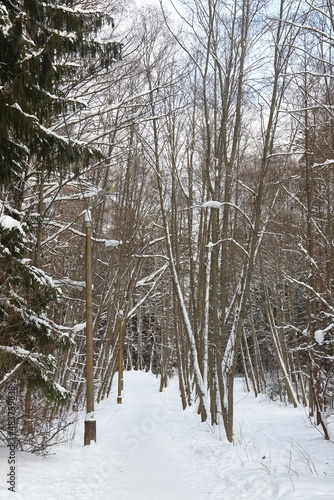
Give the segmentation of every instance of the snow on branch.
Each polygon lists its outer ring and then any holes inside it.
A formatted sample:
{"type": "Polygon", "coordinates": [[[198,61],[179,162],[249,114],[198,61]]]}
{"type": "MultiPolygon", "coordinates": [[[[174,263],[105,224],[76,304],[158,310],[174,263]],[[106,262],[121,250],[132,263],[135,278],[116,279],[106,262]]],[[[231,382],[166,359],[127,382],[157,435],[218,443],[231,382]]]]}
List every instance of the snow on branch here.
{"type": "Polygon", "coordinates": [[[321,163],[314,163],[311,168],[321,168],[330,167],[334,165],[334,160],[332,159],[327,159],[327,160],[321,163]]]}
{"type": "Polygon", "coordinates": [[[207,200],[209,201],[203,202],[200,206],[200,208],[220,208],[225,205],[229,206],[240,212],[247,221],[249,224],[251,228],[253,228],[253,224],[249,217],[239,206],[234,203],[228,202],[222,202],[211,200],[207,200]]]}
{"type": "Polygon", "coordinates": [[[68,285],[74,287],[72,288],[77,288],[83,290],[85,287],[85,281],[79,281],[73,280],[68,277],[64,277],[53,281],[55,282],[54,283],[54,285],[57,287],[61,288],[62,285],[68,285]]]}
{"type": "Polygon", "coordinates": [[[169,260],[170,259],[166,256],[161,254],[134,254],[133,257],[140,258],[161,258],[165,260],[169,260]]]}
{"type": "Polygon", "coordinates": [[[282,272],[284,276],[287,280],[288,282],[302,286],[313,293],[314,296],[318,298],[320,302],[324,304],[330,311],[334,312],[334,307],[329,304],[316,290],[308,284],[304,282],[291,277],[292,276],[287,275],[283,270],[282,272]]]}
{"type": "Polygon", "coordinates": [[[87,143],[79,140],[62,136],[56,133],[53,129],[43,126],[35,115],[24,112],[20,105],[17,103],[15,103],[9,107],[15,109],[26,118],[27,118],[42,132],[48,136],[50,136],[67,146],[70,144],[73,146],[81,147],[87,147],[87,143]]]}
{"type": "Polygon", "coordinates": [[[23,362],[29,359],[32,363],[40,367],[41,365],[39,360],[38,359],[38,354],[32,352],[17,346],[10,346],[0,345],[0,351],[2,351],[10,355],[13,355],[19,358],[23,358],[23,362]]]}
{"type": "Polygon", "coordinates": [[[150,275],[144,278],[136,283],[136,287],[148,285],[150,285],[152,282],[157,276],[160,277],[164,272],[168,266],[168,264],[166,264],[160,268],[156,271],[154,272],[150,275]]]}
{"type": "Polygon", "coordinates": [[[0,388],[6,384],[12,376],[16,375],[15,374],[21,366],[26,360],[26,358],[24,358],[21,362],[16,365],[11,371],[5,374],[3,378],[0,382],[0,388]]]}
{"type": "MultiPolygon", "coordinates": [[[[64,225],[58,223],[54,221],[48,221],[49,226],[59,227],[59,229],[57,232],[45,239],[41,244],[44,245],[57,238],[57,236],[64,232],[68,230],[77,235],[82,237],[86,237],[85,233],[77,230],[71,227],[75,222],[74,220],[69,223],[64,225]]],[[[102,243],[107,247],[111,246],[113,247],[117,247],[123,243],[121,240],[110,240],[92,237],[92,241],[98,243],[102,243]]]]}
{"type": "Polygon", "coordinates": [[[154,289],[158,281],[157,279],[156,281],[154,281],[150,289],[140,301],[127,313],[126,318],[127,320],[131,319],[131,317],[135,315],[137,311],[141,306],[141,305],[145,303],[145,302],[148,298],[154,289]]]}
{"type": "Polygon", "coordinates": [[[17,229],[22,235],[26,235],[22,227],[22,224],[17,220],[8,215],[1,215],[0,218],[0,226],[4,229],[10,229],[8,230],[17,229]]]}
{"type": "Polygon", "coordinates": [[[222,203],[218,201],[216,201],[210,200],[212,201],[207,201],[203,203],[202,202],[201,208],[220,208],[222,205],[222,203]]]}
{"type": "Polygon", "coordinates": [[[62,340],[71,341],[69,334],[71,328],[65,327],[61,325],[56,324],[54,321],[47,317],[42,313],[38,317],[35,312],[28,307],[25,299],[17,294],[14,290],[10,290],[9,292],[10,296],[17,302],[10,304],[11,309],[15,311],[22,319],[24,323],[28,325],[30,324],[35,326],[36,328],[41,329],[45,328],[47,335],[51,337],[52,331],[59,335],[62,340]]]}
{"type": "Polygon", "coordinates": [[[7,382],[8,378],[13,375],[24,362],[29,362],[37,368],[44,381],[51,388],[59,395],[61,399],[65,400],[70,397],[70,392],[68,391],[55,381],[50,378],[50,375],[55,368],[55,358],[50,354],[46,356],[42,354],[29,351],[18,346],[12,346],[0,345],[0,350],[10,355],[12,355],[22,360],[10,373],[6,375],[0,383],[0,387],[7,382]]]}
{"type": "Polygon", "coordinates": [[[334,323],[332,323],[324,329],[315,331],[314,336],[315,339],[319,345],[323,345],[324,341],[325,334],[332,329],[333,329],[334,325],[334,323]]]}

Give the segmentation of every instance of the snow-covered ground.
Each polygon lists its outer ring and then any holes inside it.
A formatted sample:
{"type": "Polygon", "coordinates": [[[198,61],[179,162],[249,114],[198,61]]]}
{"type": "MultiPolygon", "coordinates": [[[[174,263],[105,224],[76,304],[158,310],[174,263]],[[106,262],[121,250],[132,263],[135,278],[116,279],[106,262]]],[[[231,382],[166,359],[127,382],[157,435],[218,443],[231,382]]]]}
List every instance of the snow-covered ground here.
{"type": "Polygon", "coordinates": [[[25,453],[17,454],[16,493],[7,491],[6,476],[9,472],[8,449],[0,447],[0,499],[31,500],[147,500],[226,500],[317,499],[330,500],[334,498],[334,444],[325,441],[319,431],[310,424],[303,408],[293,409],[244,392],[242,379],[236,381],[235,414],[235,444],[229,443],[207,424],[201,423],[193,408],[181,411],[176,378],[171,380],[167,389],[162,393],[158,393],[158,381],[151,373],[125,372],[125,383],[122,405],[117,405],[115,392],[105,401],[98,405],[95,413],[97,424],[97,444],[83,447],[83,415],[77,426],[74,440],[53,449],[54,454],[45,459],[25,453]]]}

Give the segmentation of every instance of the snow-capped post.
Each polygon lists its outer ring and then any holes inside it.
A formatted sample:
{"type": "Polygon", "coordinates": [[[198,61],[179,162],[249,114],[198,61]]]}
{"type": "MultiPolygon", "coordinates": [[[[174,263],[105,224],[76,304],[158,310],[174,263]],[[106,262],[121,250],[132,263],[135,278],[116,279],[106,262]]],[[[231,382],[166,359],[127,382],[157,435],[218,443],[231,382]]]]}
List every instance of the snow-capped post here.
{"type": "Polygon", "coordinates": [[[88,208],[85,212],[85,228],[86,240],[85,255],[86,277],[86,413],[84,439],[84,445],[90,445],[91,440],[96,441],[96,422],[94,418],[94,384],[93,361],[93,333],[92,310],[92,267],[91,244],[91,213],[88,208]]]}
{"type": "MultiPolygon", "coordinates": [[[[96,423],[94,415],[94,366],[93,362],[94,346],[93,342],[92,293],[92,254],[91,247],[92,239],[91,204],[85,211],[85,236],[86,240],[85,253],[86,283],[86,411],[84,437],[84,445],[90,445],[91,440],[96,441],[96,423]]],[[[94,194],[93,196],[102,197],[114,194],[117,185],[110,185],[94,194]]]]}
{"type": "Polygon", "coordinates": [[[124,330],[123,317],[124,315],[122,310],[120,310],[119,313],[119,355],[118,378],[118,387],[117,404],[122,404],[122,400],[123,380],[123,366],[124,368],[123,353],[124,336],[123,332],[124,330]]]}

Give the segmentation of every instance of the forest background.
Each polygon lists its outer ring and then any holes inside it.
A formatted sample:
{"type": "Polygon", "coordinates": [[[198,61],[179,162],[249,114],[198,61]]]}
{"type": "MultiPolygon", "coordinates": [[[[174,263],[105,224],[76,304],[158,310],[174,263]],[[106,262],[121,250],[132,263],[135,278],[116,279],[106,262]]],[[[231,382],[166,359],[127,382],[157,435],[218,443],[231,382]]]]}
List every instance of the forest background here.
{"type": "Polygon", "coordinates": [[[0,383],[1,398],[0,437],[6,443],[8,391],[15,387],[17,435],[21,448],[43,453],[60,435],[85,402],[85,244],[84,213],[91,208],[93,236],[93,315],[95,399],[99,401],[108,397],[122,351],[125,369],[150,370],[160,376],[160,391],[174,373],[178,376],[182,407],[196,403],[201,420],[223,426],[228,441],[233,441],[233,389],[235,374],[244,376],[248,388],[293,405],[303,404],[327,440],[333,415],[333,330],[334,90],[334,10],[331,0],[226,0],[162,0],[139,8],[133,2],[4,0],[0,2],[0,383]]]}

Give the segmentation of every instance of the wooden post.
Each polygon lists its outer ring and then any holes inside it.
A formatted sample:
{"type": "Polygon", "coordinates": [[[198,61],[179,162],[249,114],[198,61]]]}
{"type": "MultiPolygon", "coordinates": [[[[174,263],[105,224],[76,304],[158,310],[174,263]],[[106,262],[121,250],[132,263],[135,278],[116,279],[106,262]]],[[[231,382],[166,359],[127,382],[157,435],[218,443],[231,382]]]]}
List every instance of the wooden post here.
{"type": "Polygon", "coordinates": [[[86,415],[85,422],[84,445],[89,445],[92,439],[96,442],[96,422],[94,419],[94,381],[93,358],[93,332],[92,309],[92,267],[91,244],[91,215],[88,209],[85,216],[86,246],[85,256],[86,264],[86,415]]]}
{"type": "Polygon", "coordinates": [[[122,404],[122,400],[123,380],[123,368],[124,364],[123,355],[123,343],[124,339],[123,330],[123,320],[121,316],[119,319],[119,353],[118,374],[118,389],[117,404],[122,404]]]}

